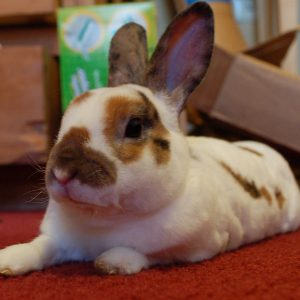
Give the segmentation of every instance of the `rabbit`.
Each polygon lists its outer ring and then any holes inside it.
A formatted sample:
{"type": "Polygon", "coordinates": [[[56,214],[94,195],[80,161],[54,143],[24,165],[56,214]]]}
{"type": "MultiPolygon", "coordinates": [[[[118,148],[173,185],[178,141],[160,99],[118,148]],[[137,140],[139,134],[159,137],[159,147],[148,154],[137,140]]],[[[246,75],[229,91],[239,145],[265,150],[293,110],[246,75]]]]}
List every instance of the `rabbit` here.
{"type": "Polygon", "coordinates": [[[0,251],[0,273],[5,276],[19,275],[69,261],[93,261],[95,268],[102,274],[134,274],[155,265],[179,262],[193,263],[209,259],[219,254],[276,234],[296,230],[300,222],[300,192],[289,165],[281,155],[267,145],[252,141],[230,143],[223,140],[205,137],[185,137],[180,130],[178,120],[187,98],[202,80],[208,68],[214,45],[214,24],[212,11],[208,4],[199,1],[177,16],[171,23],[161,38],[149,62],[146,47],[146,33],[140,25],[129,23],[118,30],[111,43],[108,87],[88,91],[74,99],[64,114],[56,142],[49,156],[46,171],[46,184],[49,195],[49,203],[40,228],[40,235],[28,243],[10,246],[0,251]]]}

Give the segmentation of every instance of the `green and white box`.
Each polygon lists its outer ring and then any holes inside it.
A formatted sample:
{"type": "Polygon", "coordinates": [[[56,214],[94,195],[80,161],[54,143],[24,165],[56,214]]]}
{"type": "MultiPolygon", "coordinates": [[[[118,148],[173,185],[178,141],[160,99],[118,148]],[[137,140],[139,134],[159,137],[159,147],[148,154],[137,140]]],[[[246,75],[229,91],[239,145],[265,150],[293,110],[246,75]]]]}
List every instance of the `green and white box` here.
{"type": "Polygon", "coordinates": [[[156,12],[155,3],[149,2],[118,4],[114,4],[80,7],[72,7],[59,9],[58,14],[58,26],[60,50],[60,66],[62,93],[62,106],[64,110],[73,98],[88,90],[106,86],[108,78],[108,54],[110,42],[112,37],[119,28],[126,23],[135,22],[141,25],[146,29],[149,54],[152,53],[157,41],[157,29],[156,12]]]}

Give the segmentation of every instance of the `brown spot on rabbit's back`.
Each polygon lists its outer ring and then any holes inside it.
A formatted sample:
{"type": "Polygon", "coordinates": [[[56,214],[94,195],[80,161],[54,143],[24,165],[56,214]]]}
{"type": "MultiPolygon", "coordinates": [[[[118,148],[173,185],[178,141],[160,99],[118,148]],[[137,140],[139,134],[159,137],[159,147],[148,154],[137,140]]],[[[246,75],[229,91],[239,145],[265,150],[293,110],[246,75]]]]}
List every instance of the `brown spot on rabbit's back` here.
{"type": "Polygon", "coordinates": [[[122,96],[112,97],[107,103],[105,115],[105,123],[104,134],[107,140],[114,151],[116,157],[125,163],[130,163],[138,161],[141,157],[146,149],[150,149],[157,164],[163,164],[168,162],[170,158],[170,144],[167,138],[168,136],[168,132],[163,125],[159,117],[157,110],[145,94],[137,91],[137,96],[133,98],[122,96]],[[124,136],[127,124],[131,118],[141,118],[143,123],[143,131],[140,138],[128,138],[124,136]]]}
{"type": "Polygon", "coordinates": [[[285,197],[279,188],[277,188],[275,192],[275,196],[279,207],[281,209],[283,208],[285,201],[286,203],[286,199],[285,197]]]}
{"type": "Polygon", "coordinates": [[[238,146],[239,148],[254,154],[260,157],[264,156],[263,155],[263,154],[251,148],[244,146],[238,146]]]}
{"type": "Polygon", "coordinates": [[[225,170],[229,173],[242,188],[250,195],[254,198],[259,198],[261,195],[259,190],[254,182],[255,181],[250,181],[238,173],[233,170],[229,165],[224,162],[220,162],[220,164],[223,168],[225,170]]]}
{"type": "Polygon", "coordinates": [[[261,195],[265,198],[270,205],[272,204],[272,196],[268,190],[265,186],[262,186],[260,189],[260,191],[261,195]]]}
{"type": "Polygon", "coordinates": [[[220,164],[223,168],[225,170],[232,176],[235,180],[244,190],[246,192],[254,199],[258,199],[260,198],[265,199],[268,203],[270,206],[272,203],[272,196],[271,194],[265,186],[258,187],[256,183],[252,180],[250,180],[244,177],[240,174],[233,170],[229,165],[224,162],[220,162],[220,164]]]}

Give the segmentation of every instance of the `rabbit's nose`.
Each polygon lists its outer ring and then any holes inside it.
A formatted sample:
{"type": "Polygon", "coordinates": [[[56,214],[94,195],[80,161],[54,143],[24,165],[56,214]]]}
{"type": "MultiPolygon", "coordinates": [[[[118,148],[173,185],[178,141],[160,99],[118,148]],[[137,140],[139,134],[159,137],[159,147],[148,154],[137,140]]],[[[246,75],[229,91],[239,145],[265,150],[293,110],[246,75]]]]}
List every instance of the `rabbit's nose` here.
{"type": "Polygon", "coordinates": [[[54,176],[57,181],[61,184],[66,184],[73,179],[76,175],[76,171],[69,171],[56,168],[54,168],[53,171],[54,176]]]}

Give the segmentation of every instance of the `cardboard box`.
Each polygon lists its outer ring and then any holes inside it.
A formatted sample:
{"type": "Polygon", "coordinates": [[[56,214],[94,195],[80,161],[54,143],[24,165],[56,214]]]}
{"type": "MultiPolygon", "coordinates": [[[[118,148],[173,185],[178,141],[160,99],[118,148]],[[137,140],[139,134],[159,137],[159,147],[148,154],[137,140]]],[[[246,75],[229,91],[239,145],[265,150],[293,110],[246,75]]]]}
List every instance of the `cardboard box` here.
{"type": "Polygon", "coordinates": [[[157,41],[157,27],[155,5],[151,2],[115,4],[81,7],[71,7],[60,9],[58,13],[58,25],[59,33],[62,98],[63,110],[67,107],[70,101],[76,96],[88,90],[102,87],[107,85],[108,69],[108,52],[111,39],[115,32],[124,24],[132,21],[140,24],[147,29],[148,46],[149,54],[153,51],[157,41]]]}
{"type": "Polygon", "coordinates": [[[46,78],[51,75],[51,58],[47,57],[42,47],[38,46],[20,46],[18,47],[3,47],[0,51],[0,124],[0,164],[21,163],[44,163],[46,159],[49,140],[48,130],[50,130],[49,124],[53,122],[50,115],[46,113],[47,106],[54,107],[58,105],[55,101],[55,86],[55,78],[50,82],[52,92],[47,91],[46,82],[46,78]]]}
{"type": "Polygon", "coordinates": [[[296,35],[298,28],[255,47],[250,49],[242,46],[244,42],[242,36],[235,34],[232,38],[231,26],[225,26],[225,21],[234,23],[231,9],[228,3],[217,2],[211,4],[215,14],[216,26],[216,44],[211,64],[203,82],[191,95],[189,104],[201,112],[206,114],[212,118],[248,134],[252,135],[272,144],[281,146],[296,153],[300,154],[300,77],[283,71],[279,66],[293,41],[296,35]]]}
{"type": "Polygon", "coordinates": [[[234,55],[217,48],[214,54],[214,60],[203,84],[195,91],[191,97],[191,101],[198,110],[207,114],[211,117],[237,128],[260,137],[267,141],[283,146],[300,153],[300,136],[299,129],[300,121],[299,117],[300,109],[300,103],[299,99],[300,91],[300,78],[289,74],[270,64],[244,54],[234,55]],[[222,60],[221,64],[218,63],[222,60]]]}
{"type": "Polygon", "coordinates": [[[0,24],[25,23],[33,21],[36,22],[44,22],[42,21],[51,22],[55,22],[55,12],[59,4],[59,0],[41,0],[37,1],[27,0],[8,0],[4,1],[0,1],[0,24]]]}

